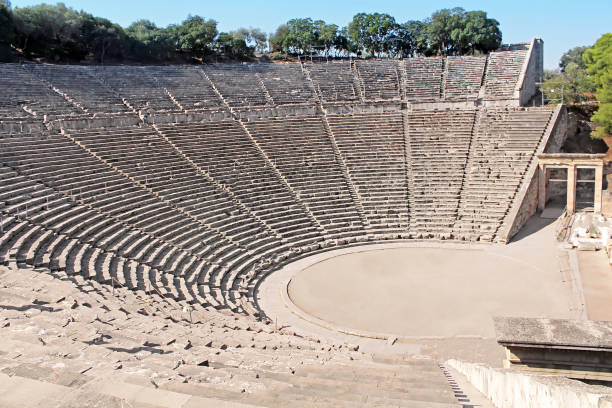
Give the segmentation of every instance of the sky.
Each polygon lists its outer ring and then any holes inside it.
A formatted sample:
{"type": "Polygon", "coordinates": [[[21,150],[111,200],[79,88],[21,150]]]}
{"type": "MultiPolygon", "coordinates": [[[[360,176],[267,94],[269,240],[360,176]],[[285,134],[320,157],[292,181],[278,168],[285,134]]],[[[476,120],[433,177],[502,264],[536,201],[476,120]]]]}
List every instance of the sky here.
{"type": "MultiPolygon", "coordinates": [[[[257,27],[268,33],[274,32],[277,26],[293,18],[309,17],[336,24],[341,27],[347,25],[354,14],[361,12],[377,12],[390,14],[400,23],[410,20],[421,20],[431,15],[434,11],[444,8],[462,7],[467,10],[482,10],[487,12],[489,17],[499,20],[504,43],[529,42],[534,36],[544,40],[545,69],[557,68],[559,59],[564,52],[576,46],[591,45],[603,34],[612,31],[612,0],[591,0],[585,1],[569,0],[511,0],[467,1],[359,0],[308,0],[299,2],[288,0],[233,0],[228,3],[220,1],[174,0],[63,0],[67,6],[88,12],[96,16],[104,17],[125,27],[139,19],[148,19],[162,27],[181,22],[190,14],[217,20],[219,31],[230,31],[240,27],[257,27]]],[[[13,7],[23,7],[40,4],[42,0],[11,0],[13,7]]],[[[45,1],[53,5],[57,1],[45,1]]]]}

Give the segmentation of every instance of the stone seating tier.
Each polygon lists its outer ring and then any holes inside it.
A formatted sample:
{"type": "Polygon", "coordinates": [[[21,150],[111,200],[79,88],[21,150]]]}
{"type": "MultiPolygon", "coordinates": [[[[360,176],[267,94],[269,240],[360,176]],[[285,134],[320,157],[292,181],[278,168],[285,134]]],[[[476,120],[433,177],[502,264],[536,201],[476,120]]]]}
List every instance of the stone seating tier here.
{"type": "Polygon", "coordinates": [[[217,122],[67,131],[62,134],[0,136],[0,159],[2,163],[0,257],[3,263],[15,261],[81,275],[106,283],[113,278],[130,288],[155,287],[172,297],[241,313],[259,314],[251,299],[258,280],[277,265],[308,252],[367,240],[419,238],[491,240],[503,223],[552,113],[548,108],[426,111],[275,118],[246,121],[244,127],[234,120],[217,122]]]}
{"type": "Polygon", "coordinates": [[[233,109],[240,111],[290,105],[311,106],[315,104],[314,94],[319,91],[323,103],[368,103],[403,100],[412,103],[451,102],[472,102],[483,96],[488,100],[513,100],[520,73],[528,54],[526,50],[494,52],[487,56],[412,58],[401,60],[377,60],[337,61],[325,63],[304,63],[212,64],[199,67],[178,66],[77,66],[30,64],[0,64],[0,84],[6,95],[5,101],[0,104],[0,129],[15,131],[11,122],[44,121],[81,117],[89,118],[112,114],[138,113],[144,116],[172,112],[220,111],[224,109],[226,102],[233,109]]]}
{"type": "MultiPolygon", "coordinates": [[[[216,65],[197,67],[64,66],[0,64],[8,94],[16,97],[0,105],[0,157],[2,176],[0,187],[0,263],[13,262],[57,270],[107,283],[113,279],[132,289],[153,287],[171,298],[243,314],[260,315],[253,291],[262,277],[282,264],[314,252],[369,241],[404,239],[494,239],[515,198],[551,115],[550,109],[398,110],[401,102],[461,101],[479,97],[490,73],[496,76],[489,57],[414,58],[402,61],[346,61],[329,63],[216,65]],[[221,111],[228,115],[166,123],[147,120],[157,114],[221,111]],[[327,111],[326,103],[359,104],[365,110],[327,111]],[[317,107],[287,116],[276,108],[291,104],[317,107]],[[398,101],[396,108],[365,113],[387,101],[398,101]],[[242,115],[263,107],[271,117],[242,115]],[[98,117],[107,117],[111,126],[102,128],[98,117]]],[[[519,53],[504,58],[523,64],[519,53]]]]}
{"type": "MultiPolygon", "coordinates": [[[[0,405],[17,406],[27,397],[27,405],[54,405],[59,392],[63,405],[90,406],[104,404],[159,407],[178,402],[194,406],[245,406],[255,401],[260,406],[321,406],[348,407],[358,405],[362,395],[382,406],[404,405],[452,407],[458,404],[442,370],[433,359],[397,359],[377,354],[363,353],[356,345],[317,339],[250,320],[220,313],[209,306],[190,305],[159,294],[152,289],[132,291],[56,271],[51,276],[26,269],[15,271],[0,267],[5,322],[0,329],[0,377],[12,387],[0,397],[0,405]],[[27,385],[37,390],[18,401],[14,399],[27,385]]],[[[162,284],[170,279],[165,275],[150,275],[162,284]]],[[[133,268],[134,278],[150,271],[133,268]]]]}

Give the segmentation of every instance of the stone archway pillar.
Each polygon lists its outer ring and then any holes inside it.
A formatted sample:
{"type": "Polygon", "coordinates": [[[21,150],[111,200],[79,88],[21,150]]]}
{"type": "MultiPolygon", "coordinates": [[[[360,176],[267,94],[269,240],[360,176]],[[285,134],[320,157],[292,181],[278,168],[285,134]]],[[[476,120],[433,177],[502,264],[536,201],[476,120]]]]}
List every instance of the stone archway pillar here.
{"type": "Polygon", "coordinates": [[[575,212],[576,206],[576,182],[577,170],[576,166],[573,164],[567,167],[567,212],[570,214],[575,212]]]}
{"type": "Polygon", "coordinates": [[[541,211],[545,210],[547,196],[546,185],[547,174],[546,167],[540,163],[539,167],[538,180],[538,210],[541,211]]]}
{"type": "Polygon", "coordinates": [[[595,167],[595,177],[594,200],[594,212],[601,213],[602,207],[602,200],[603,178],[603,162],[601,164],[595,167]]]}

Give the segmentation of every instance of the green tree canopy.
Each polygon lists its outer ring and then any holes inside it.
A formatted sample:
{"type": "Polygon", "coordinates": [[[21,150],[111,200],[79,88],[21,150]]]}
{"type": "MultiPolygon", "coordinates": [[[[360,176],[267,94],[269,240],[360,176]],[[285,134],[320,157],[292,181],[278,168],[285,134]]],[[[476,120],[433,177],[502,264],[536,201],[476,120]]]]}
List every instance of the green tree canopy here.
{"type": "Polygon", "coordinates": [[[561,71],[564,71],[566,66],[570,63],[574,63],[584,70],[586,68],[582,58],[583,54],[589,47],[587,46],[580,46],[571,49],[564,53],[560,58],[559,67],[561,71]]]}
{"type": "Polygon", "coordinates": [[[14,35],[14,23],[13,14],[9,3],[5,0],[0,0],[0,62],[10,62],[11,58],[11,44],[13,43],[14,35]]]}
{"type": "Polygon", "coordinates": [[[88,53],[87,46],[83,37],[81,29],[83,14],[66,7],[63,3],[59,3],[55,6],[43,4],[34,7],[18,8],[13,11],[15,17],[16,35],[15,41],[18,48],[22,49],[26,56],[35,57],[44,57],[56,60],[82,60],[88,53]]]}
{"type": "Polygon", "coordinates": [[[184,20],[180,26],[176,26],[175,29],[177,44],[179,50],[191,53],[195,57],[203,57],[211,53],[214,41],[218,34],[216,21],[211,19],[207,20],[199,16],[189,16],[184,20]]]}
{"type": "MultiPolygon", "coordinates": [[[[266,48],[267,37],[265,33],[259,28],[240,28],[229,33],[235,39],[243,40],[247,46],[249,45],[259,52],[263,52],[266,48]]],[[[221,34],[219,37],[221,40],[221,34]]]]}
{"type": "Polygon", "coordinates": [[[326,24],[323,20],[319,20],[314,22],[316,36],[317,42],[317,46],[322,47],[327,57],[332,48],[337,45],[337,38],[339,34],[339,29],[337,25],[333,24],[326,24]]]}
{"type": "MultiPolygon", "coordinates": [[[[275,33],[269,36],[257,28],[242,28],[219,34],[216,20],[190,15],[181,24],[159,27],[149,20],[138,20],[125,29],[109,20],[69,8],[62,3],[55,5],[44,4],[12,10],[8,0],[0,0],[0,45],[10,57],[11,48],[22,52],[25,57],[56,61],[76,61],[92,59],[102,63],[108,58],[113,60],[158,61],[184,60],[191,57],[204,58],[216,52],[241,59],[254,57],[254,50],[262,53],[267,50],[295,55],[314,53],[327,56],[331,54],[339,55],[362,54],[369,56],[405,57],[419,55],[449,55],[487,52],[498,47],[502,40],[498,21],[487,17],[485,11],[466,11],[460,8],[438,10],[424,21],[411,20],[399,25],[388,13],[357,13],[346,27],[309,18],[295,18],[278,27],[275,33]]],[[[567,52],[568,61],[579,63],[579,52],[567,52]]],[[[562,70],[568,65],[563,58],[562,70]]]]}
{"type": "Polygon", "coordinates": [[[339,29],[336,36],[333,47],[337,54],[340,53],[347,53],[345,54],[353,53],[357,51],[355,44],[351,40],[349,36],[347,27],[342,27],[344,28],[339,29]]]}
{"type": "Polygon", "coordinates": [[[250,41],[255,44],[255,50],[259,52],[264,52],[267,48],[267,37],[266,33],[259,28],[250,28],[250,41]]]}
{"type": "Polygon", "coordinates": [[[375,13],[370,14],[364,13],[357,13],[348,26],[348,33],[351,39],[358,47],[367,51],[372,56],[380,55],[382,52],[390,50],[393,46],[390,40],[398,40],[396,33],[398,25],[393,17],[387,14],[375,13]]]}
{"type": "Polygon", "coordinates": [[[583,53],[590,47],[576,47],[569,50],[562,55],[559,65],[559,69],[544,71],[544,82],[542,85],[542,90],[547,99],[551,103],[582,103],[593,99],[595,89],[595,85],[586,69],[583,59],[583,53]]]}
{"type": "Polygon", "coordinates": [[[169,58],[175,50],[177,42],[176,38],[173,34],[174,29],[165,29],[159,28],[152,22],[148,20],[138,20],[132,24],[125,30],[130,39],[130,54],[135,56],[140,59],[151,60],[161,60],[169,58]]]}
{"type": "Polygon", "coordinates": [[[477,51],[484,53],[497,49],[501,43],[502,37],[498,20],[487,18],[486,12],[482,11],[471,11],[463,13],[451,35],[451,40],[457,44],[452,48],[460,50],[463,53],[471,52],[473,54],[477,51]]]}
{"type": "Polygon", "coordinates": [[[594,91],[594,86],[588,75],[584,69],[574,62],[570,62],[565,68],[564,72],[558,71],[547,74],[548,77],[542,85],[542,90],[547,99],[553,103],[579,103],[587,101],[594,91]]]}
{"type": "Polygon", "coordinates": [[[593,115],[591,119],[596,125],[594,136],[599,137],[612,136],[612,33],[606,33],[595,42],[594,46],[584,51],[583,56],[583,61],[586,67],[586,70],[597,89],[596,94],[599,105],[597,112],[593,115]]]}
{"type": "Polygon", "coordinates": [[[12,11],[10,7],[10,3],[5,2],[4,0],[0,0],[0,44],[10,45],[12,43],[14,36],[14,22],[13,15],[12,11]]]}
{"type": "Polygon", "coordinates": [[[399,40],[395,45],[395,53],[403,57],[411,57],[420,54],[425,54],[427,51],[427,42],[426,23],[419,21],[409,21],[398,26],[396,35],[399,40]]]}
{"type": "Polygon", "coordinates": [[[126,41],[126,35],[123,29],[118,25],[104,18],[94,17],[90,15],[84,15],[81,24],[81,34],[88,48],[92,53],[96,60],[103,64],[105,56],[109,55],[115,58],[122,58],[126,41]]]}
{"type": "Polygon", "coordinates": [[[460,53],[462,49],[461,44],[461,40],[463,29],[463,21],[465,17],[465,9],[458,7],[451,9],[445,9],[439,10],[433,13],[430,19],[426,20],[427,25],[426,30],[430,48],[439,55],[450,55],[460,53]]]}
{"type": "Polygon", "coordinates": [[[273,51],[280,51],[292,54],[309,54],[315,51],[324,52],[327,56],[330,51],[339,46],[338,36],[340,35],[340,31],[337,25],[329,24],[322,20],[318,20],[314,21],[310,18],[302,18],[298,19],[293,19],[278,27],[275,33],[270,36],[270,46],[273,51]]]}
{"type": "Polygon", "coordinates": [[[245,37],[239,32],[234,32],[230,33],[220,33],[217,42],[217,47],[224,55],[234,59],[246,59],[253,56],[254,46],[248,46],[245,37]]]}
{"type": "Polygon", "coordinates": [[[269,42],[271,51],[278,52],[285,52],[285,47],[284,43],[289,29],[287,24],[283,24],[276,28],[275,33],[271,34],[269,38],[269,42]]]}
{"type": "Polygon", "coordinates": [[[287,31],[283,43],[283,47],[286,51],[304,54],[312,52],[313,47],[317,45],[317,35],[316,28],[312,19],[310,18],[301,18],[299,19],[292,19],[287,22],[287,31]]]}

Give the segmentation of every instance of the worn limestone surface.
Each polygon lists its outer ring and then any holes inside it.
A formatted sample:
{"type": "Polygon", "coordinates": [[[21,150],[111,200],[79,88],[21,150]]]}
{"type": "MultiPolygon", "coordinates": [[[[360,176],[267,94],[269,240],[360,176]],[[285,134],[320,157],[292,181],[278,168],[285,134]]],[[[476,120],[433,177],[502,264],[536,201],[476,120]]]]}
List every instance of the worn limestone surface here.
{"type": "Polygon", "coordinates": [[[612,321],[574,320],[538,318],[508,317],[495,317],[495,327],[497,334],[497,341],[504,343],[555,344],[579,348],[595,348],[608,349],[612,348],[612,321]]]}

